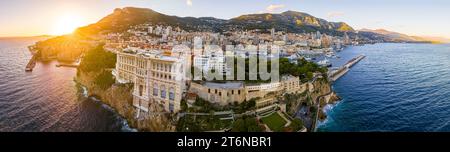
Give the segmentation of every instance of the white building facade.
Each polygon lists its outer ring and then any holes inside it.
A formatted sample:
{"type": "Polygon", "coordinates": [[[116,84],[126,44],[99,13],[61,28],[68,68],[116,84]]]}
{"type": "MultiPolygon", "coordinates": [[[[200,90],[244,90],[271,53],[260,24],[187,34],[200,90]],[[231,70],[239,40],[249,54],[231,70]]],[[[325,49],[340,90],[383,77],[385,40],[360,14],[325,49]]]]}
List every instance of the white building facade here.
{"type": "Polygon", "coordinates": [[[183,95],[186,90],[186,67],[187,63],[185,55],[180,53],[168,52],[163,53],[163,52],[154,50],[150,51],[142,50],[127,50],[117,53],[117,62],[116,69],[112,72],[116,77],[117,82],[122,83],[134,83],[133,96],[133,106],[137,108],[139,111],[150,112],[150,106],[162,106],[166,112],[177,113],[181,109],[180,105],[183,95]]]}

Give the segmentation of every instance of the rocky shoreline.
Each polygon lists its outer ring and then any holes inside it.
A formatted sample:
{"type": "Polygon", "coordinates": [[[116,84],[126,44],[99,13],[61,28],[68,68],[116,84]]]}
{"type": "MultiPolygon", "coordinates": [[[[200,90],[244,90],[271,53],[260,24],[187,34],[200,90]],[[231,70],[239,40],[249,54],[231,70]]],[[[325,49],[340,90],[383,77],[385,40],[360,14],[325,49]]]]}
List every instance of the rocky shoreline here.
{"type": "Polygon", "coordinates": [[[84,73],[79,71],[79,74],[75,77],[75,81],[86,87],[89,90],[87,96],[94,96],[98,98],[102,102],[107,105],[114,109],[119,115],[126,119],[131,128],[135,128],[139,131],[162,132],[171,132],[175,131],[175,126],[171,124],[170,116],[164,115],[156,115],[148,116],[144,118],[136,119],[136,115],[137,111],[135,109],[132,105],[132,85],[128,84],[122,85],[116,85],[116,84],[105,90],[95,85],[93,77],[94,79],[97,74],[96,72],[84,73]]]}
{"type": "MultiPolygon", "coordinates": [[[[172,116],[167,114],[162,114],[148,115],[143,118],[142,117],[136,118],[137,111],[135,109],[132,105],[133,98],[132,93],[132,84],[115,84],[105,90],[95,85],[94,79],[100,72],[95,72],[85,73],[79,71],[74,80],[84,86],[89,90],[87,96],[94,96],[100,100],[105,104],[109,106],[115,110],[119,115],[126,119],[130,127],[138,130],[138,131],[161,132],[172,132],[176,131],[176,127],[172,116]]],[[[311,97],[317,97],[326,94],[326,92],[331,90],[331,94],[325,97],[326,104],[319,104],[319,112],[317,120],[323,122],[326,118],[326,114],[322,112],[326,105],[332,104],[336,104],[341,98],[334,92],[331,89],[331,84],[324,82],[315,82],[313,85],[315,86],[312,92],[310,92],[311,97]]],[[[156,106],[151,108],[156,111],[164,111],[160,107],[156,106]]]]}

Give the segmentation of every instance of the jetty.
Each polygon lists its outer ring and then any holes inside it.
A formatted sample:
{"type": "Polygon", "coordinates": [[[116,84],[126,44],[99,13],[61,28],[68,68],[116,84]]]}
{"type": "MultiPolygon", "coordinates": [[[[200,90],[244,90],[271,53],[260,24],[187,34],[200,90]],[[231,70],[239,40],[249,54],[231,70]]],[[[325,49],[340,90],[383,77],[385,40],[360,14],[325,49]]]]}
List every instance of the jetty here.
{"type": "Polygon", "coordinates": [[[36,65],[37,60],[37,56],[35,55],[33,55],[32,58],[31,58],[26,66],[25,71],[30,72],[33,70],[36,65]]]}
{"type": "Polygon", "coordinates": [[[64,63],[60,63],[55,66],[57,67],[69,67],[76,68],[80,65],[78,64],[70,64],[64,63]]]}
{"type": "Polygon", "coordinates": [[[360,55],[350,60],[345,64],[337,69],[331,70],[328,74],[329,80],[331,80],[333,82],[337,80],[347,73],[350,69],[352,67],[366,57],[364,55],[360,55]]]}

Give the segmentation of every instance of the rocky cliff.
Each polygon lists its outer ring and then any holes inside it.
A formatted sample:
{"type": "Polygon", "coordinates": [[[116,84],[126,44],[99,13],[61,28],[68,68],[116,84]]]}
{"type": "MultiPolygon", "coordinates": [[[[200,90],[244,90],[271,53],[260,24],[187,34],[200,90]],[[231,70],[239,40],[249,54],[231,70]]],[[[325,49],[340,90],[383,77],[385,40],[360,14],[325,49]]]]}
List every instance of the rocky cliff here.
{"type": "Polygon", "coordinates": [[[98,98],[103,102],[113,108],[114,108],[117,113],[126,119],[131,127],[140,130],[138,131],[166,132],[175,131],[175,127],[171,123],[170,117],[165,115],[157,115],[151,116],[146,118],[136,119],[136,111],[132,104],[133,97],[132,96],[132,84],[126,84],[118,85],[120,84],[115,84],[108,88],[104,89],[95,84],[95,78],[100,72],[88,72],[90,73],[79,72],[75,80],[82,85],[86,87],[89,91],[89,96],[94,96],[98,98]]]}

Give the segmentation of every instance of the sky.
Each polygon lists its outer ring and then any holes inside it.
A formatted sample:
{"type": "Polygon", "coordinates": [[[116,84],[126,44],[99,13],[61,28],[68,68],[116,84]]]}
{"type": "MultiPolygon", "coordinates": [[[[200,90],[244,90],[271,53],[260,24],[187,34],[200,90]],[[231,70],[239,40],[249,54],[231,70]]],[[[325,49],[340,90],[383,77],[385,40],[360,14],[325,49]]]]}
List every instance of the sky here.
{"type": "Polygon", "coordinates": [[[229,19],[243,14],[260,13],[278,13],[289,10],[304,12],[330,21],[342,21],[347,23],[356,29],[366,28],[373,29],[384,29],[417,36],[434,36],[450,38],[450,1],[446,0],[219,0],[100,0],[13,0],[9,1],[3,0],[0,3],[0,37],[15,36],[31,36],[48,34],[53,35],[66,33],[77,27],[95,23],[103,17],[113,12],[114,8],[121,8],[130,6],[137,7],[150,8],[161,13],[183,17],[187,16],[200,17],[213,17],[225,19],[229,19]]]}

